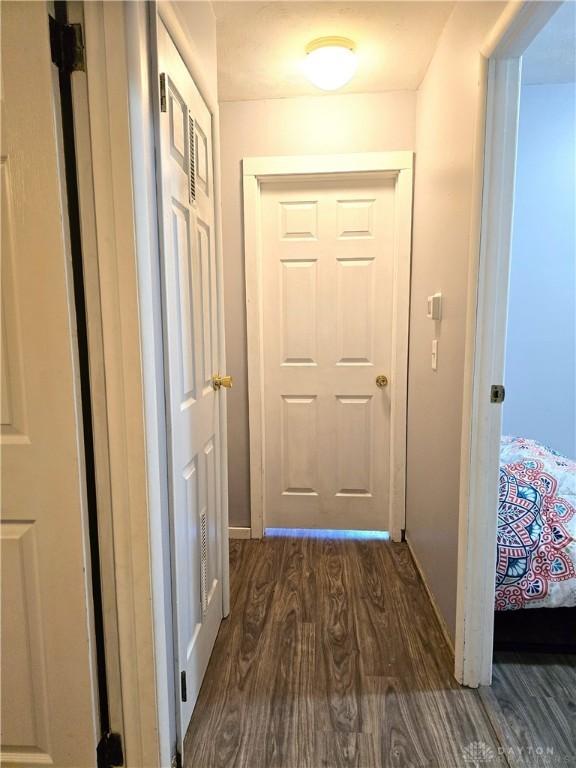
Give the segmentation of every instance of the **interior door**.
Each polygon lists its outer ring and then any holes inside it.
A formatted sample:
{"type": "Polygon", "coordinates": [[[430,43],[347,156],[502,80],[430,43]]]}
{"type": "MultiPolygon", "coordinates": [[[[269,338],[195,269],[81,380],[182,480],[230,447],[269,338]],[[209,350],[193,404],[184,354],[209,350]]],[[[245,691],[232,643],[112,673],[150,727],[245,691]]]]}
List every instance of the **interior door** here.
{"type": "Polygon", "coordinates": [[[222,604],[221,478],[225,467],[225,457],[221,449],[219,400],[225,393],[213,388],[213,376],[218,373],[218,313],[221,308],[215,255],[214,194],[211,115],[165,28],[160,23],[158,33],[159,68],[161,89],[160,138],[163,302],[164,309],[165,382],[167,397],[169,472],[169,489],[173,531],[172,567],[175,602],[175,623],[178,688],[180,695],[180,740],[184,738],[223,613],[222,604]]]}
{"type": "Polygon", "coordinates": [[[270,527],[388,530],[390,443],[390,385],[394,266],[394,179],[351,178],[344,175],[330,179],[290,180],[262,185],[261,221],[263,305],[265,445],[265,526],[270,527]]]}
{"type": "Polygon", "coordinates": [[[1,257],[2,332],[1,341],[2,397],[0,442],[2,451],[2,502],[0,531],[2,588],[1,693],[3,765],[93,767],[96,763],[97,721],[91,627],[88,548],[72,290],[66,226],[66,202],[61,183],[62,159],[59,151],[54,84],[57,76],[51,63],[47,5],[43,3],[2,2],[2,141],[0,165],[2,246],[1,257]]]}

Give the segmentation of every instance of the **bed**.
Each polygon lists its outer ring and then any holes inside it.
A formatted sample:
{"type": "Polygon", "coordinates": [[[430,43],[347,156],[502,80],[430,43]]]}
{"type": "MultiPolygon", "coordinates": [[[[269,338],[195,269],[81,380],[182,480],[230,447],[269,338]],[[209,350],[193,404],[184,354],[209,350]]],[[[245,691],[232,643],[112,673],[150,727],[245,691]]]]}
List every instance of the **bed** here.
{"type": "Polygon", "coordinates": [[[514,437],[503,437],[501,443],[495,607],[496,613],[495,642],[514,644],[518,641],[538,648],[540,643],[563,646],[563,650],[573,650],[576,643],[576,463],[533,440],[514,437]]]}

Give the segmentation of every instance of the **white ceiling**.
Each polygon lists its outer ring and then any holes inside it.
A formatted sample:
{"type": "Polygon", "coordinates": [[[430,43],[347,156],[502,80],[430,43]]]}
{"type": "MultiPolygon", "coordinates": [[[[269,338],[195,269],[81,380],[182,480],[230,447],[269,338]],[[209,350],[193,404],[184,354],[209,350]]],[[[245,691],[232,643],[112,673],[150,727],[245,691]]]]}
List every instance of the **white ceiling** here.
{"type": "Polygon", "coordinates": [[[536,37],[523,56],[522,75],[523,84],[567,83],[576,81],[576,3],[572,0],[562,5],[536,37]]]}
{"type": "Polygon", "coordinates": [[[269,2],[215,1],[213,5],[217,20],[218,50],[218,87],[220,100],[227,101],[290,97],[324,94],[306,80],[301,70],[306,44],[317,37],[335,35],[352,38],[357,45],[358,69],[352,81],[338,92],[358,93],[417,89],[425,73],[440,34],[454,6],[454,2],[330,2],[281,1],[269,2]]]}

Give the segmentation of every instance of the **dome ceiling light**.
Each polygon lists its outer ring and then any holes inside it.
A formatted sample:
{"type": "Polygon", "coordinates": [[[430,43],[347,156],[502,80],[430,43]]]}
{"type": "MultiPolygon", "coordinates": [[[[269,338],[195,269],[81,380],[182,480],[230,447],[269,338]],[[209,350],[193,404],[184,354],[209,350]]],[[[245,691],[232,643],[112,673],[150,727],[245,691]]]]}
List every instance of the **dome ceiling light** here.
{"type": "Polygon", "coordinates": [[[314,40],[307,45],[306,50],[307,55],[304,64],[305,73],[310,82],[317,87],[326,91],[333,91],[342,87],[350,81],[357,69],[357,58],[355,52],[355,45],[353,41],[344,37],[322,37],[314,40]]]}

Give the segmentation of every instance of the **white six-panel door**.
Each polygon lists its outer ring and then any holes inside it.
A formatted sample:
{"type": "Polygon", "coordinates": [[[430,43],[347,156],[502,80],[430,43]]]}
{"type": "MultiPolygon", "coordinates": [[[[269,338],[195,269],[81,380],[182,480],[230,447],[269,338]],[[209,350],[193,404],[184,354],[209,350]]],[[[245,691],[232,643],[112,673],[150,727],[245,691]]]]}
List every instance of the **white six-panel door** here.
{"type": "Polygon", "coordinates": [[[213,389],[212,378],[218,371],[218,314],[220,307],[215,253],[214,194],[211,115],[164,26],[160,23],[158,31],[159,68],[165,99],[165,111],[160,112],[162,259],[165,367],[167,406],[170,505],[172,523],[172,556],[178,688],[180,701],[179,732],[181,743],[187,729],[222,616],[221,474],[225,457],[221,454],[218,398],[226,395],[213,389]]]}
{"type": "Polygon", "coordinates": [[[2,500],[0,535],[2,573],[1,660],[2,765],[84,768],[95,766],[98,725],[95,670],[92,645],[90,571],[83,471],[82,442],[71,269],[66,227],[67,215],[62,183],[63,168],[56,129],[58,108],[53,89],[55,73],[51,63],[47,4],[5,2],[1,6],[2,47],[2,143],[0,164],[2,333],[1,340],[2,406],[1,410],[2,500]]]}
{"type": "Polygon", "coordinates": [[[263,332],[264,446],[266,527],[281,527],[388,530],[389,493],[391,389],[395,381],[379,389],[375,379],[380,375],[390,378],[392,363],[392,336],[395,236],[394,232],[396,178],[353,179],[344,175],[332,179],[306,181],[294,179],[262,185],[261,226],[263,332]]]}

